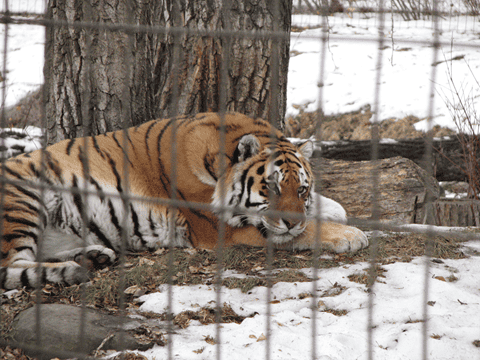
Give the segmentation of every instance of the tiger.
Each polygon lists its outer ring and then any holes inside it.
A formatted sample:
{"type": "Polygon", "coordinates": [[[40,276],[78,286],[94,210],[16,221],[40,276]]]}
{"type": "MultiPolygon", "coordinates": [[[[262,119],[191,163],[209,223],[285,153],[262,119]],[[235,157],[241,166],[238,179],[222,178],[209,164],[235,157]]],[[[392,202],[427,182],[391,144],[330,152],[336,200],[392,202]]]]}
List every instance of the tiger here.
{"type": "Polygon", "coordinates": [[[239,244],[290,249],[312,249],[320,245],[337,252],[356,251],[368,246],[368,239],[360,229],[330,221],[318,222],[316,215],[322,197],[314,191],[314,180],[309,160],[315,147],[310,140],[298,146],[293,144],[267,121],[251,118],[238,113],[201,113],[194,116],[181,116],[150,121],[138,126],[94,136],[64,140],[48,147],[8,159],[2,169],[4,179],[0,209],[2,217],[0,287],[4,289],[31,288],[47,283],[71,285],[89,281],[92,269],[113,265],[121,251],[154,251],[163,247],[188,247],[208,249],[239,244]]]}

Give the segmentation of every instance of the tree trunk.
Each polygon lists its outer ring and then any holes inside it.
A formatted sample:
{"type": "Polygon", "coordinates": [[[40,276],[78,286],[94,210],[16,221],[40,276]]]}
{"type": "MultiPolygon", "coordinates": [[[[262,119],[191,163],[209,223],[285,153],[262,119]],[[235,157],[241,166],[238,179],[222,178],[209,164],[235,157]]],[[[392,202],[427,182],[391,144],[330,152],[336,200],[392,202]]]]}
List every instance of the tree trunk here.
{"type": "Polygon", "coordinates": [[[46,114],[48,121],[48,142],[52,143],[64,139],[105,132],[139,124],[151,119],[209,111],[238,111],[252,117],[260,117],[274,121],[277,127],[282,128],[286,104],[286,87],[288,68],[291,0],[271,1],[210,0],[148,1],[108,0],[89,1],[79,0],[50,0],[47,17],[54,20],[91,22],[98,25],[139,24],[147,26],[147,31],[130,32],[104,29],[97,27],[52,26],[47,29],[45,68],[46,114]],[[252,37],[252,33],[257,31],[275,31],[277,35],[268,36],[252,37]],[[183,28],[191,32],[179,33],[176,28],[183,28]],[[212,31],[211,35],[197,31],[212,31]],[[227,73],[226,80],[220,77],[227,73]],[[283,32],[286,36],[277,36],[283,32]]]}

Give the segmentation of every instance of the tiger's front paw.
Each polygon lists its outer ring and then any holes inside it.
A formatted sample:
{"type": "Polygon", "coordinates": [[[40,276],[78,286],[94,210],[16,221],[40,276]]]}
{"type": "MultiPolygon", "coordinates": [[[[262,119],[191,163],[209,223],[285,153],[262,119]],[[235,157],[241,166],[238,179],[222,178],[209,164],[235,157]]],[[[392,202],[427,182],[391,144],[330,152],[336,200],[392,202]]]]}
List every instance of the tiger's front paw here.
{"type": "Polygon", "coordinates": [[[362,249],[367,247],[369,244],[368,238],[364,232],[354,227],[348,226],[343,226],[342,229],[335,232],[335,237],[330,241],[326,242],[329,248],[334,251],[338,253],[351,252],[355,252],[362,249]]]}

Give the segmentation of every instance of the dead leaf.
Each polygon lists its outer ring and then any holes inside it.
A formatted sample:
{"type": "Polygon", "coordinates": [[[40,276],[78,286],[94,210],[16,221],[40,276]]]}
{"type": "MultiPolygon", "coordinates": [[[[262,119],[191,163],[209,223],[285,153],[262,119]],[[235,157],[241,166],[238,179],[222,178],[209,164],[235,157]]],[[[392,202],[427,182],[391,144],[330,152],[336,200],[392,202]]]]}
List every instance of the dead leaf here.
{"type": "Polygon", "coordinates": [[[147,258],[141,258],[139,262],[139,265],[144,265],[153,266],[155,263],[156,262],[147,258]]]}
{"type": "Polygon", "coordinates": [[[265,335],[263,333],[258,337],[257,342],[261,341],[265,341],[266,339],[265,335]]]}
{"type": "Polygon", "coordinates": [[[202,272],[202,269],[198,267],[194,266],[189,266],[189,270],[192,274],[196,274],[202,272]]]}
{"type": "Polygon", "coordinates": [[[209,344],[211,345],[215,345],[216,343],[215,339],[213,338],[209,335],[205,337],[205,341],[209,344]]]}
{"type": "Polygon", "coordinates": [[[136,285],[132,285],[134,286],[131,286],[125,289],[124,292],[126,294],[134,294],[139,290],[140,290],[142,289],[138,286],[136,285]]]}

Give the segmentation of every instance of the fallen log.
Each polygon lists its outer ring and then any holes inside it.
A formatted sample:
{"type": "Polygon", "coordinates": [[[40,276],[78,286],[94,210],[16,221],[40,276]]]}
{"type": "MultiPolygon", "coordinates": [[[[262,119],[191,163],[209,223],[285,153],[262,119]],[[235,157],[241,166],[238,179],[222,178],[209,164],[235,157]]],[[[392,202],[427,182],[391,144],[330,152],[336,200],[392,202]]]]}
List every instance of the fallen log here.
{"type": "Polygon", "coordinates": [[[388,220],[400,223],[424,223],[426,205],[428,201],[434,201],[439,198],[440,188],[436,179],[428,174],[411,160],[400,157],[396,157],[375,161],[347,161],[318,158],[311,159],[316,179],[316,190],[325,196],[333,199],[343,205],[347,212],[348,216],[364,219],[372,219],[373,189],[372,173],[377,170],[378,185],[376,189],[379,220],[388,220]]]}
{"type": "MultiPolygon", "coordinates": [[[[437,139],[433,139],[432,163],[435,177],[439,181],[467,181],[466,166],[466,162],[462,146],[462,138],[458,135],[437,139]]],[[[371,152],[372,146],[371,140],[350,141],[342,140],[338,141],[324,141],[315,143],[318,150],[314,153],[314,157],[323,157],[329,159],[352,161],[364,161],[371,160],[372,156],[371,152]]],[[[404,139],[400,140],[386,139],[381,139],[378,145],[378,155],[379,159],[385,159],[400,156],[411,160],[421,167],[425,169],[426,138],[417,138],[415,139],[404,139]]],[[[480,146],[476,146],[476,158],[480,160],[480,146]]],[[[471,141],[463,135],[463,141],[471,141]]],[[[475,140],[478,145],[478,139],[475,140]]]]}

